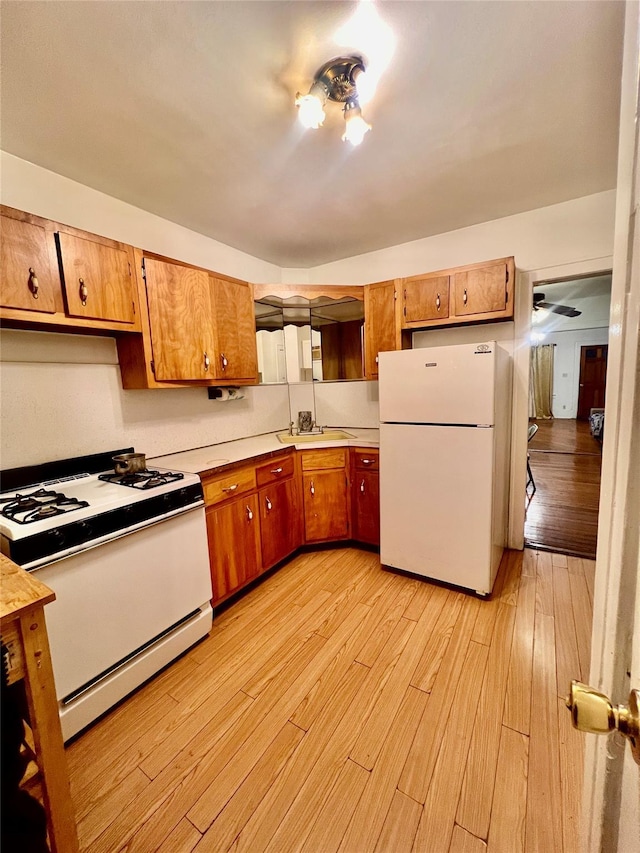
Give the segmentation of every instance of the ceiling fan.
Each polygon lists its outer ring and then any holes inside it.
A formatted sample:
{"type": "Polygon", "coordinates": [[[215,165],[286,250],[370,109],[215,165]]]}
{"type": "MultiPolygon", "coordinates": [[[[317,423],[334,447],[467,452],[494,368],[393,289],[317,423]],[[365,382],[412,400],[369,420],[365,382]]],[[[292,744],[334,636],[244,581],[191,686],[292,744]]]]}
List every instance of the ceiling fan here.
{"type": "Polygon", "coordinates": [[[569,317],[575,317],[580,316],[582,312],[572,307],[556,303],[546,302],[544,293],[533,293],[533,310],[536,311],[540,309],[543,309],[569,317]]]}

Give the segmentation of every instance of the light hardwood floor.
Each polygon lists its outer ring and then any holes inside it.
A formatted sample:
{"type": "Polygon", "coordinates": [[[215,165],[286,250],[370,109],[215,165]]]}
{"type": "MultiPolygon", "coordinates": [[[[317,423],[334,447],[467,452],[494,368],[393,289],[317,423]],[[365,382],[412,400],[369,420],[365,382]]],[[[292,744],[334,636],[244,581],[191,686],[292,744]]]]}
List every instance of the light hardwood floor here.
{"type": "Polygon", "coordinates": [[[563,700],[571,677],[587,679],[594,569],[592,561],[530,550],[505,554],[492,599],[487,601],[381,570],[376,553],[348,548],[300,555],[216,619],[210,636],[66,748],[82,849],[94,853],[110,851],[235,851],[310,852],[494,851],[577,852],[584,736],[573,730],[563,700]]]}

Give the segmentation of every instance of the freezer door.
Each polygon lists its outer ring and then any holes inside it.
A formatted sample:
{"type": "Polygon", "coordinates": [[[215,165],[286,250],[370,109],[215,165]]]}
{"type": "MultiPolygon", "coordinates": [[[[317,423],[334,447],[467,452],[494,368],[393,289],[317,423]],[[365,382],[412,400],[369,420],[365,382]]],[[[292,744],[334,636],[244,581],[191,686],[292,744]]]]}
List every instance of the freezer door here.
{"type": "Polygon", "coordinates": [[[491,558],[492,522],[493,429],[454,427],[380,424],[380,449],[381,562],[386,565],[486,594],[492,590],[491,558]]]}
{"type": "Polygon", "coordinates": [[[480,344],[406,350],[379,354],[379,393],[381,421],[397,423],[472,424],[494,425],[496,342],[480,344]]]}

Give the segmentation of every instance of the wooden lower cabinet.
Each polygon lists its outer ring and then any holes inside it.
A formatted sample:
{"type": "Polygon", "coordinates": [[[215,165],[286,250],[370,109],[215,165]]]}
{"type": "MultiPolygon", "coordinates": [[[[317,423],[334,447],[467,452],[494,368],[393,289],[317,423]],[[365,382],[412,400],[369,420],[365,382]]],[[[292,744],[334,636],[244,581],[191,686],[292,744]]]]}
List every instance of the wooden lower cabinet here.
{"type": "Polygon", "coordinates": [[[285,558],[298,548],[300,544],[299,526],[299,508],[296,501],[295,486],[293,479],[289,479],[261,489],[258,494],[260,518],[262,565],[264,570],[270,568],[285,558]]]}
{"type": "Polygon", "coordinates": [[[203,479],[214,607],[238,592],[261,574],[291,555],[302,545],[346,540],[351,539],[373,545],[379,545],[378,450],[331,448],[277,454],[257,464],[240,463],[203,479]]]}
{"type": "Polygon", "coordinates": [[[352,521],[352,538],[356,541],[378,546],[380,542],[379,476],[378,469],[378,450],[368,451],[354,450],[352,454],[351,464],[352,468],[352,499],[351,503],[352,521]]]}
{"type": "Polygon", "coordinates": [[[340,540],[350,538],[350,506],[348,484],[348,451],[343,448],[300,451],[304,516],[304,538],[306,543],[340,540]]]}
{"type": "Polygon", "coordinates": [[[213,605],[219,603],[257,577],[261,570],[260,551],[260,534],[258,510],[258,499],[256,493],[236,498],[220,506],[208,507],[206,511],[209,552],[213,591],[213,605]]]}

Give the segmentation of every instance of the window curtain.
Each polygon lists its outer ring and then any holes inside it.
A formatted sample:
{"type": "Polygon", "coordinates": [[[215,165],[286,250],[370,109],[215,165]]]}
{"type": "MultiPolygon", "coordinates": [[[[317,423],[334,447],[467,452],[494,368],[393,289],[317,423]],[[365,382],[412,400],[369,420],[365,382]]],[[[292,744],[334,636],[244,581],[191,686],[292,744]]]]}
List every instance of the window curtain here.
{"type": "Polygon", "coordinates": [[[554,345],[550,344],[534,346],[531,349],[530,390],[529,397],[529,417],[539,419],[553,419],[552,409],[554,345]]]}

